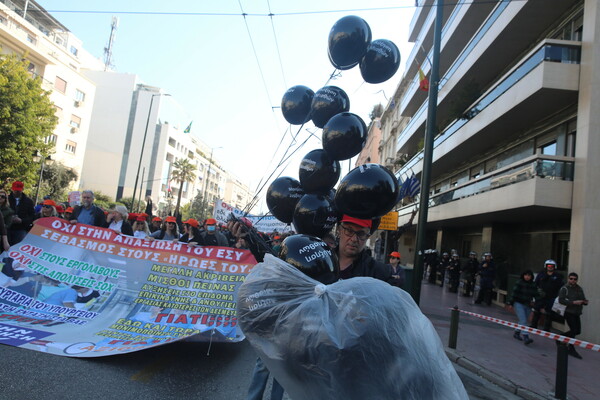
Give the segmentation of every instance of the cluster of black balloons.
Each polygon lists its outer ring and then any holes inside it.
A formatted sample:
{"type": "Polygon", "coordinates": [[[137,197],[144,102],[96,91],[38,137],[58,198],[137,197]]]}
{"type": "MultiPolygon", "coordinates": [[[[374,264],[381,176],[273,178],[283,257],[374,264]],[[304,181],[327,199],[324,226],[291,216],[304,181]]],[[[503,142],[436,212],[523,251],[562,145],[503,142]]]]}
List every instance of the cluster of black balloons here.
{"type": "MultiPolygon", "coordinates": [[[[282,222],[294,224],[295,230],[303,237],[295,239],[300,243],[314,242],[330,231],[343,214],[364,219],[377,219],[389,212],[396,205],[399,191],[398,182],[392,172],[377,164],[364,164],[350,171],[341,181],[337,191],[333,188],[340,178],[341,170],[339,161],[349,159],[359,154],[365,144],[368,132],[365,122],[357,115],[350,112],[350,101],[348,96],[340,87],[326,86],[315,92],[303,85],[296,85],[287,90],[282,99],[281,107],[283,116],[290,124],[301,125],[309,121],[322,130],[322,149],[315,149],[304,156],[299,169],[299,180],[289,177],[281,177],[274,180],[267,190],[267,205],[271,213],[282,222]]],[[[328,43],[328,57],[336,69],[346,70],[358,65],[364,80],[369,83],[381,83],[392,77],[399,68],[400,54],[395,44],[388,40],[383,39],[372,41],[370,27],[363,19],[356,16],[346,16],[337,21],[330,31],[328,43]]]]}
{"type": "MultiPolygon", "coordinates": [[[[392,41],[385,39],[372,40],[370,27],[362,18],[355,16],[346,16],[336,22],[329,33],[328,44],[328,53],[329,59],[333,66],[340,70],[347,70],[359,65],[361,75],[365,82],[375,84],[384,82],[391,78],[398,70],[400,63],[400,53],[398,48],[392,41]]],[[[283,96],[281,106],[283,116],[290,124],[301,125],[312,120],[315,126],[324,129],[329,120],[337,114],[349,111],[350,103],[348,96],[343,90],[335,86],[326,86],[315,92],[302,84],[290,88],[283,96]]]]}

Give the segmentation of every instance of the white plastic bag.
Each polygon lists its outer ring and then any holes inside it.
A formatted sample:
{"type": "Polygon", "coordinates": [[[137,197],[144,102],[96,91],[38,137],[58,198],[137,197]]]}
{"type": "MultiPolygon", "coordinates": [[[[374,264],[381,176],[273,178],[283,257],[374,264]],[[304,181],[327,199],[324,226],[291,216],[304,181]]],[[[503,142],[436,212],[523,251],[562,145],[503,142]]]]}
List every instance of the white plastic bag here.
{"type": "Polygon", "coordinates": [[[439,338],[430,322],[422,313],[407,293],[382,281],[371,278],[354,278],[326,285],[313,280],[288,264],[268,254],[264,262],[256,265],[238,291],[238,318],[242,330],[271,372],[294,400],[337,399],[469,399],[467,394],[451,363],[446,356],[439,338]]]}

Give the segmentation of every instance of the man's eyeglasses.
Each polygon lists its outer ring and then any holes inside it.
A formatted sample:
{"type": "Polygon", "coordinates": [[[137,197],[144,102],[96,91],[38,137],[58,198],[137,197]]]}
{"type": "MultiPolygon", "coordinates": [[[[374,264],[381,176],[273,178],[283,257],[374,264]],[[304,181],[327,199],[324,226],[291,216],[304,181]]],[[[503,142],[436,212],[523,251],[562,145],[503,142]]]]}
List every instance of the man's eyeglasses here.
{"type": "Polygon", "coordinates": [[[352,229],[348,228],[343,225],[340,225],[342,233],[347,237],[352,238],[355,234],[359,241],[365,241],[370,235],[370,234],[364,231],[356,231],[352,229]]]}
{"type": "Polygon", "coordinates": [[[573,278],[571,277],[567,279],[571,280],[576,281],[579,279],[577,278],[573,278]]]}

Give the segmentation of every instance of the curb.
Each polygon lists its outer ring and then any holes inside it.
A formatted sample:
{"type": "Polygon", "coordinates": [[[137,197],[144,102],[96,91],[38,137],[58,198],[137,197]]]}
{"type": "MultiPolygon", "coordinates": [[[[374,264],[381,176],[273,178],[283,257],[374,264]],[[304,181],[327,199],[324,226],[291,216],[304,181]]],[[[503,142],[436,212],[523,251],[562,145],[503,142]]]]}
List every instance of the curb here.
{"type": "Polygon", "coordinates": [[[527,400],[556,400],[552,397],[541,395],[530,390],[522,387],[503,377],[495,373],[490,371],[476,363],[459,354],[456,350],[445,347],[445,351],[448,358],[453,362],[485,379],[503,389],[509,392],[519,396],[527,400]]]}

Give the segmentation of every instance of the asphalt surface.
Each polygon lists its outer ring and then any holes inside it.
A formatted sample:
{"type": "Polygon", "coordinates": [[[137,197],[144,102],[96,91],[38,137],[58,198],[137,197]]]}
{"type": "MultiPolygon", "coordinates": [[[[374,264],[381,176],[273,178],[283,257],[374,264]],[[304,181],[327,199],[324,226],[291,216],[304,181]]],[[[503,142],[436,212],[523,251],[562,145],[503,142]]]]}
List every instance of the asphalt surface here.
{"type": "MultiPolygon", "coordinates": [[[[0,346],[0,354],[5,370],[0,376],[0,399],[20,400],[85,399],[192,399],[232,400],[245,398],[255,360],[255,352],[245,340],[241,343],[225,344],[212,344],[208,355],[209,347],[207,343],[180,342],[128,354],[97,358],[70,358],[7,346],[0,346]]],[[[510,400],[519,398],[460,366],[456,365],[457,370],[466,387],[471,399],[510,400]]],[[[270,398],[268,388],[264,399],[270,398]]]]}

